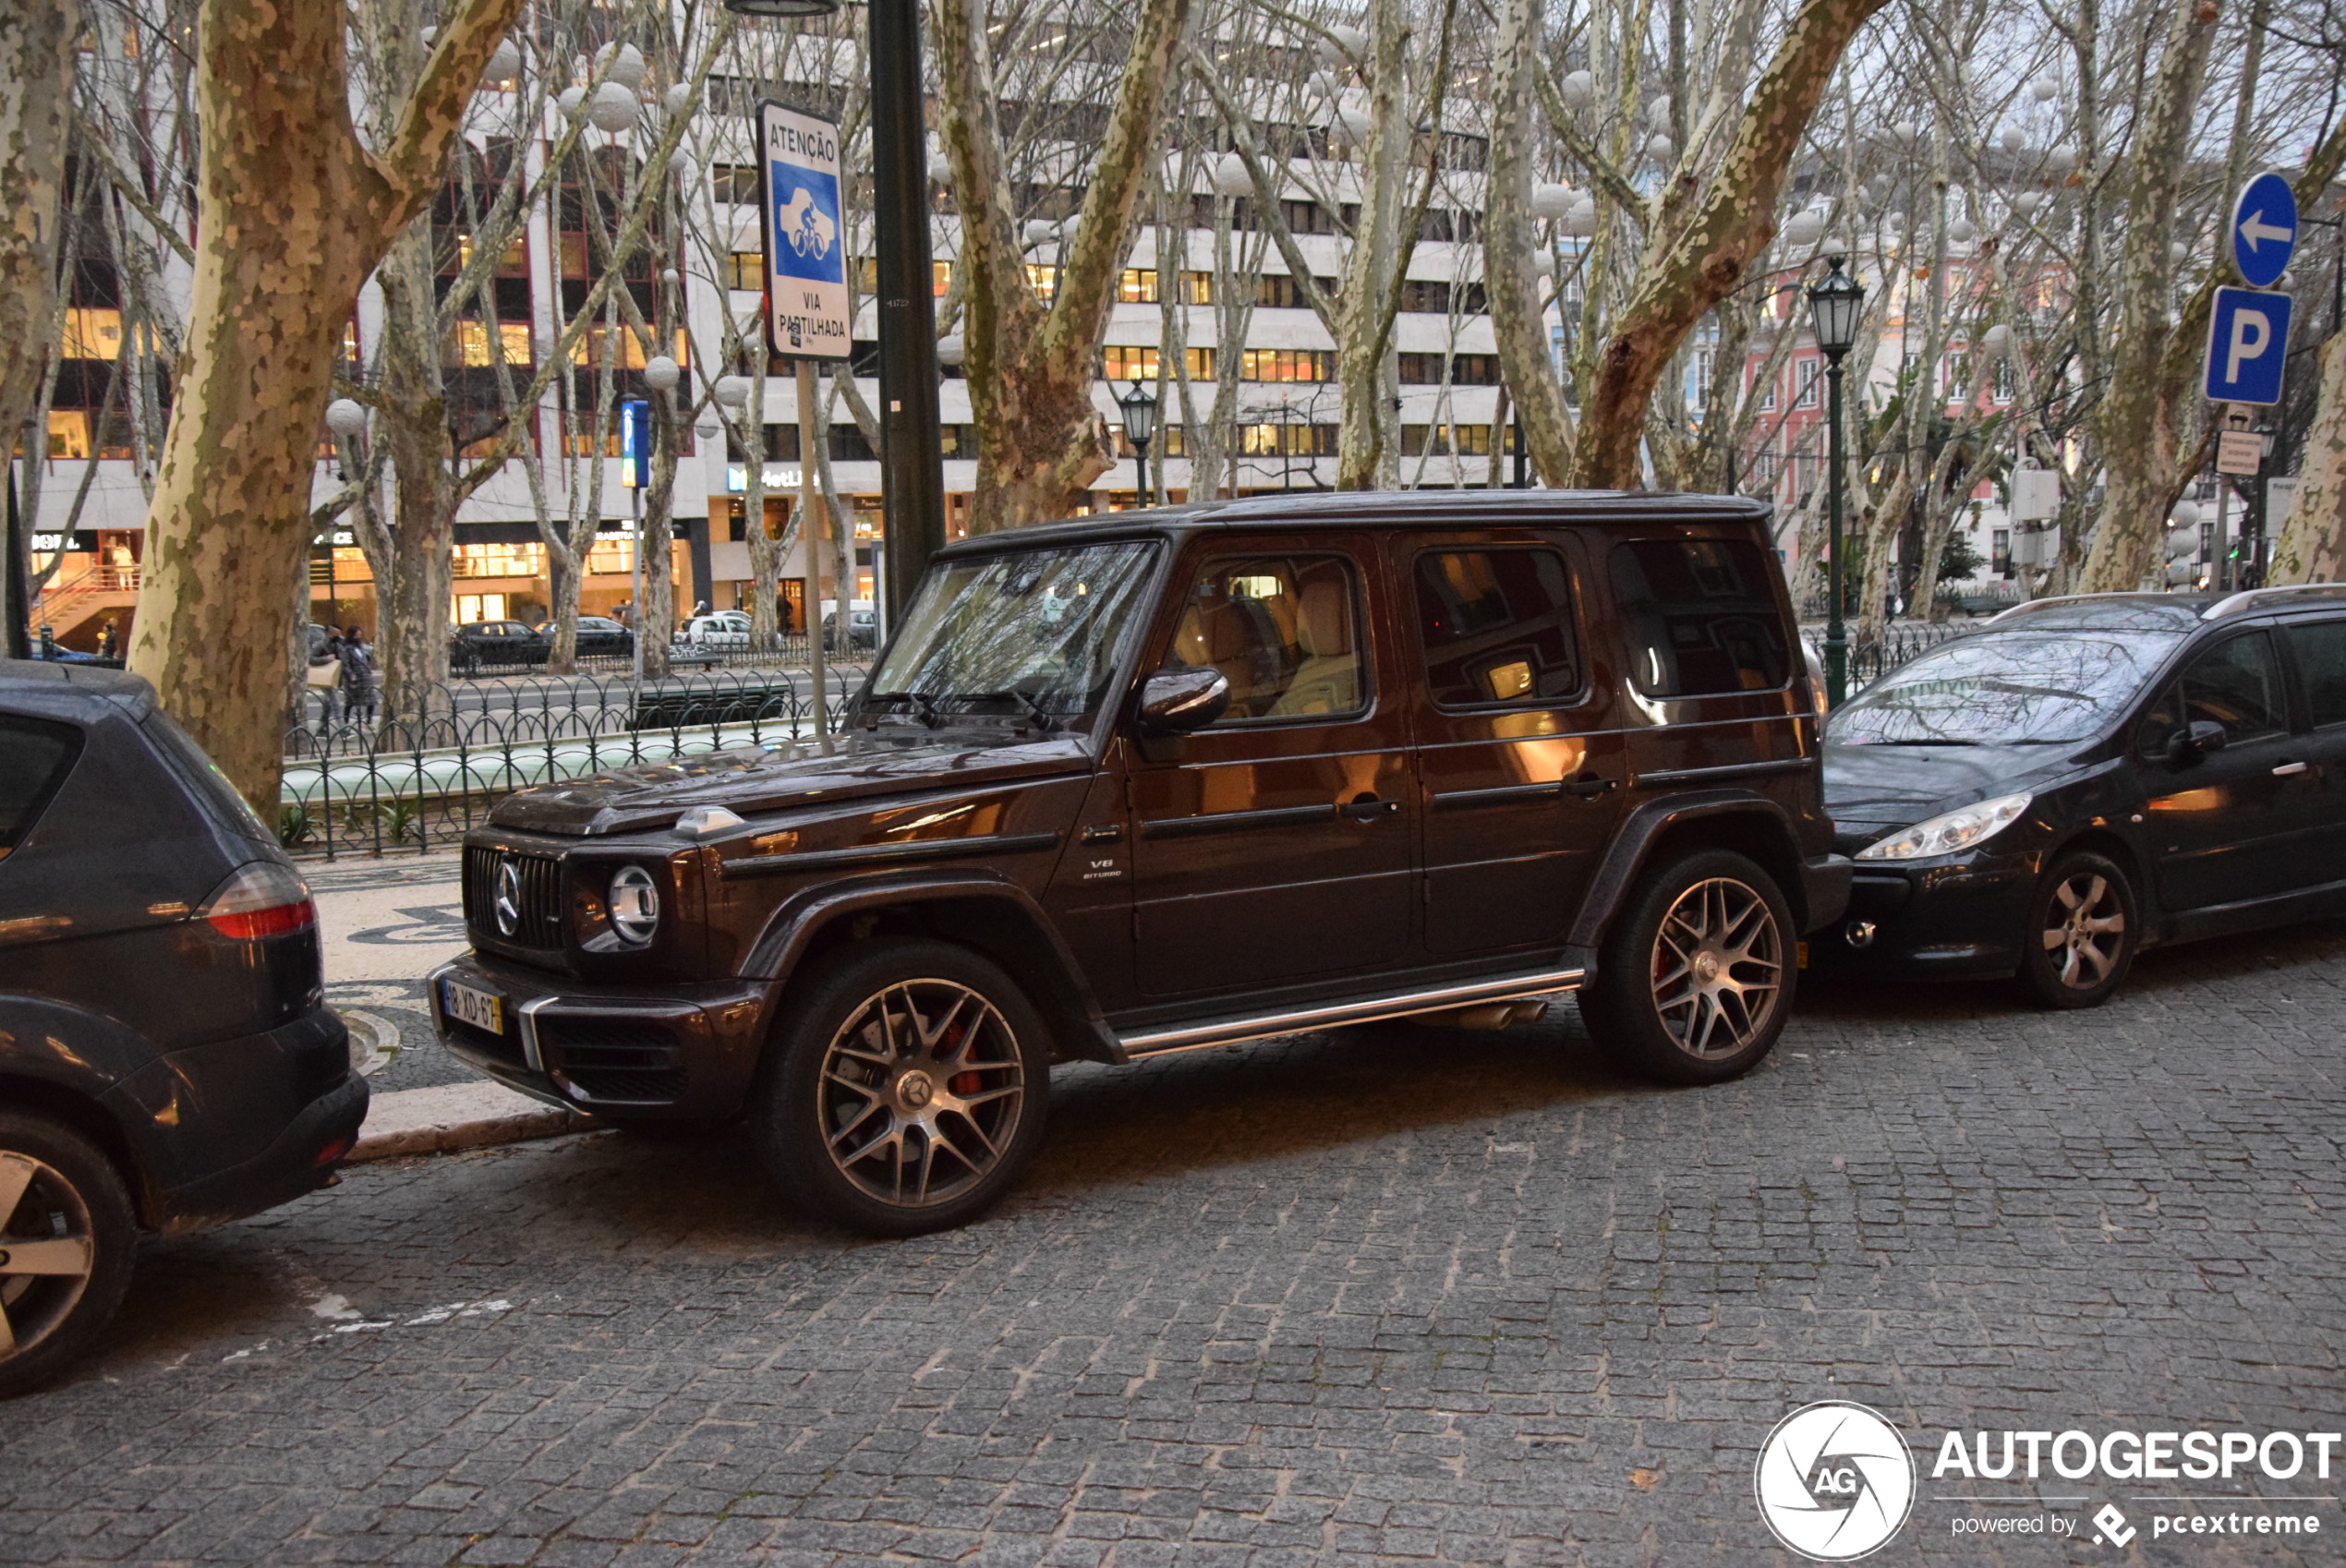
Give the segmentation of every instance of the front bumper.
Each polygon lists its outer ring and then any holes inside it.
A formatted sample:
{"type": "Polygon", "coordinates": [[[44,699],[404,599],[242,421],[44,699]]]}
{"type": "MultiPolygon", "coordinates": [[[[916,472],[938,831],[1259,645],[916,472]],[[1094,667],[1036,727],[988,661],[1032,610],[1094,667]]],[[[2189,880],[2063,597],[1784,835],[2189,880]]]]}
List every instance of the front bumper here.
{"type": "Polygon", "coordinates": [[[641,1119],[718,1120],[738,1112],[756,1070],[769,996],[765,983],[736,981],[623,987],[585,983],[473,953],[433,971],[427,983],[429,1007],[442,1042],[453,1055],[501,1084],[560,1106],[641,1119]],[[494,1033],[449,1015],[446,984],[451,980],[500,997],[502,1027],[494,1033]]]}
{"type": "Polygon", "coordinates": [[[1840,923],[1811,937],[1811,963],[1885,978],[1976,978],[2009,975],[2018,967],[2039,865],[2036,853],[1974,852],[1915,862],[1865,862],[1855,866],[1847,909],[1840,923]]]}

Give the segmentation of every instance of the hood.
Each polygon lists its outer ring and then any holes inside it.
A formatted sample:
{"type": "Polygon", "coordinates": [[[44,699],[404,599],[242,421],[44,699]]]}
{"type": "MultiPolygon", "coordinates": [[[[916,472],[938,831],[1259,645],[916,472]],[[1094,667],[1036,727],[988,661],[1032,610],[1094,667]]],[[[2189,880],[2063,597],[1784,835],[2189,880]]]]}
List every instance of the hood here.
{"type": "Polygon", "coordinates": [[[1822,749],[1825,804],[1838,834],[1858,833],[1869,840],[1887,829],[1905,826],[1970,802],[2024,790],[2037,790],[2074,769],[2074,746],[1851,745],[1827,742],[1822,749]]]}
{"type": "Polygon", "coordinates": [[[877,732],[856,729],[830,741],[828,754],[814,742],[715,751],[671,765],[614,769],[521,791],[498,803],[490,819],[497,827],[567,836],[604,836],[665,827],[690,806],[723,806],[742,815],[856,799],[1089,771],[1094,765],[1087,736],[1076,732],[1037,736],[1000,730],[958,729],[933,732],[893,724],[877,732]]]}

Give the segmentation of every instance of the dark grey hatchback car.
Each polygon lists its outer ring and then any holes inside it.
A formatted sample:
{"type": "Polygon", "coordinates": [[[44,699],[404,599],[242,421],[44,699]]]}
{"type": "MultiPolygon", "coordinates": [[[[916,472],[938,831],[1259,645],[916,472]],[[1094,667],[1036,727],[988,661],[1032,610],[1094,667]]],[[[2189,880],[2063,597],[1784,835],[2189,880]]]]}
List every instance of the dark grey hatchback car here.
{"type": "Polygon", "coordinates": [[[265,1210],[327,1184],[366,1115],[368,1088],[350,1069],[348,1033],[324,1000],[315,905],[282,848],[139,678],[91,668],[0,660],[0,1395],[22,1391],[57,1373],[102,1331],[128,1284],[137,1231],[184,1234],[265,1210]]]}

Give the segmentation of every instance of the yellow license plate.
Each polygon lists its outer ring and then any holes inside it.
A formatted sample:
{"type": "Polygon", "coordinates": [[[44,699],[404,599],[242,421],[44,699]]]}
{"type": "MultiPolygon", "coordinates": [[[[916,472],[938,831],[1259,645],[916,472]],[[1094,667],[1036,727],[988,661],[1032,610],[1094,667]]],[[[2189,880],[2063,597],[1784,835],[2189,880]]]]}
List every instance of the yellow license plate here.
{"type": "Polygon", "coordinates": [[[444,1010],[450,1019],[495,1034],[502,1034],[502,999],[501,995],[452,980],[443,980],[442,995],[444,1010]]]}

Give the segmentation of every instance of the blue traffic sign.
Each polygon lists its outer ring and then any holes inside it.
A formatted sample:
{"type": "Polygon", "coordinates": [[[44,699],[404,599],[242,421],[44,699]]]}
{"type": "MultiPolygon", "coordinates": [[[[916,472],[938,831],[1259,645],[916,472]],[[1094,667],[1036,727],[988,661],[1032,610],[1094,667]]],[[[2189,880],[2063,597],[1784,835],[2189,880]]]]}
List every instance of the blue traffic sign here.
{"type": "Polygon", "coordinates": [[[2290,330],[2292,300],[2289,295],[2228,287],[2218,288],[2210,319],[2204,388],[2207,400],[2268,406],[2279,401],[2290,330]]]}
{"type": "Polygon", "coordinates": [[[622,485],[626,488],[648,488],[652,441],[650,427],[650,404],[647,400],[632,399],[622,402],[622,485]]]}
{"type": "Polygon", "coordinates": [[[2277,174],[2266,173],[2249,181],[2243,188],[2232,213],[2229,240],[2234,262],[2243,279],[2253,288],[2267,288],[2276,282],[2289,264],[2300,225],[2296,199],[2288,181],[2277,174]]]}

